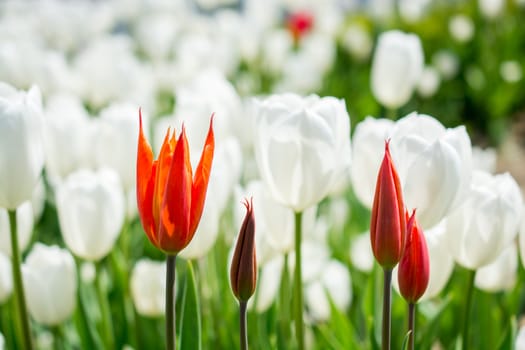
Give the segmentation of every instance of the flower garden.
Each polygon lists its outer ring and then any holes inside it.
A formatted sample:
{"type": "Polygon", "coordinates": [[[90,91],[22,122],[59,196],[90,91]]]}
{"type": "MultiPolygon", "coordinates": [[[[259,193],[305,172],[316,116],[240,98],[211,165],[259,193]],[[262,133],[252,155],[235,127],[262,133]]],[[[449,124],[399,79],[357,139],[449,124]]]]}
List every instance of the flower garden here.
{"type": "Polygon", "coordinates": [[[0,1],[0,349],[457,349],[525,349],[525,75],[525,1],[521,0],[268,0],[208,0],[18,1],[0,1]]]}

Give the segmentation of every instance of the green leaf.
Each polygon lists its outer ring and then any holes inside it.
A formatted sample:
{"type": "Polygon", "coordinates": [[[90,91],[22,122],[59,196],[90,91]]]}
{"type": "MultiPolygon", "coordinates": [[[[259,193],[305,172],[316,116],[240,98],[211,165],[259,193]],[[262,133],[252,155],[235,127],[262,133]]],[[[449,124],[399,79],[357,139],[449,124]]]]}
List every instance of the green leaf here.
{"type": "Polygon", "coordinates": [[[506,332],[504,337],[500,343],[498,349],[514,349],[515,347],[515,341],[517,334],[518,329],[517,322],[516,318],[513,316],[509,321],[509,326],[506,332]]]}
{"type": "Polygon", "coordinates": [[[404,338],[404,340],[402,344],[402,349],[405,350],[407,349],[410,335],[412,331],[410,331],[412,330],[408,331],[404,338]]]}
{"type": "Polygon", "coordinates": [[[185,284],[182,305],[181,318],[180,350],[200,350],[202,346],[201,325],[199,299],[198,298],[194,272],[191,262],[188,260],[187,272],[185,280],[185,284]]]}

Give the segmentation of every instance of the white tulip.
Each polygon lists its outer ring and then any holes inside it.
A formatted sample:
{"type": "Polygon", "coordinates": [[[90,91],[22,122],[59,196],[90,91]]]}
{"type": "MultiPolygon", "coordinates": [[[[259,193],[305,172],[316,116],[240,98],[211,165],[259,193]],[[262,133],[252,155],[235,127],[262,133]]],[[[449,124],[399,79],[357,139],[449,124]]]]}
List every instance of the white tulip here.
{"type": "MultiPolygon", "coordinates": [[[[124,191],[135,190],[136,174],[136,158],[139,123],[139,107],[131,103],[115,103],[101,111],[97,133],[95,137],[95,150],[97,165],[100,167],[109,167],[114,169],[119,174],[124,191]]],[[[146,123],[144,117],[142,122],[146,123]]]]}
{"type": "Polygon", "coordinates": [[[444,80],[449,80],[455,77],[459,70],[459,66],[460,64],[459,59],[455,53],[451,51],[443,50],[435,52],[432,58],[433,65],[438,69],[444,80]]]}
{"type": "Polygon", "coordinates": [[[71,254],[66,249],[62,249],[57,246],[47,246],[40,243],[36,243],[23,264],[22,269],[29,312],[34,319],[38,322],[45,325],[52,326],[59,324],[71,316],[75,308],[76,302],[77,280],[75,262],[71,254]]]}
{"type": "Polygon", "coordinates": [[[521,220],[523,202],[520,190],[515,180],[508,173],[497,175],[493,175],[476,170],[473,174],[471,190],[465,202],[447,217],[447,238],[450,251],[458,264],[470,269],[477,269],[494,261],[508,245],[512,243],[518,232],[521,220]]]}
{"type": "Polygon", "coordinates": [[[0,304],[3,304],[8,298],[11,295],[13,287],[12,270],[11,261],[7,256],[0,252],[0,304]]]}
{"type": "MultiPolygon", "coordinates": [[[[248,302],[248,307],[255,310],[260,313],[264,312],[271,306],[275,299],[279,290],[281,283],[281,279],[283,271],[284,258],[282,255],[278,255],[266,263],[260,270],[260,274],[259,274],[256,287],[255,298],[250,298],[248,302]]],[[[291,275],[289,275],[290,280],[291,282],[291,275]]],[[[290,261],[290,257],[288,257],[288,261],[290,261]]]]}
{"type": "Polygon", "coordinates": [[[525,350],[525,326],[521,326],[516,337],[514,350],[525,350]]]}
{"type": "Polygon", "coordinates": [[[432,97],[438,90],[441,82],[441,78],[437,69],[432,66],[426,66],[423,71],[417,86],[417,91],[420,96],[427,98],[432,97]]]}
{"type": "Polygon", "coordinates": [[[69,249],[76,255],[84,259],[92,261],[98,261],[108,254],[112,248],[122,228],[125,212],[125,202],[118,176],[112,169],[102,169],[97,172],[86,170],[80,170],[70,175],[58,188],[56,198],[58,215],[62,236],[69,249]]]}
{"type": "Polygon", "coordinates": [[[5,348],[5,340],[3,335],[0,331],[0,350],[4,350],[5,348]]]}
{"type": "Polygon", "coordinates": [[[473,22],[471,18],[464,15],[455,15],[450,19],[449,24],[449,30],[453,38],[457,41],[461,43],[467,42],[471,40],[474,34],[475,27],[473,22]]]}
{"type": "Polygon", "coordinates": [[[405,203],[407,208],[417,208],[419,222],[422,228],[429,228],[435,225],[453,209],[457,207],[464,199],[470,184],[472,168],[472,156],[470,139],[464,126],[457,127],[453,129],[446,129],[434,118],[414,112],[396,122],[396,126],[391,135],[391,153],[402,184],[405,203]]]}
{"type": "MultiPolygon", "coordinates": [[[[27,201],[18,207],[16,214],[18,243],[20,252],[23,252],[27,247],[30,242],[34,226],[34,217],[31,202],[27,201]]],[[[10,231],[11,227],[9,221],[8,211],[0,208],[0,251],[10,257],[12,252],[11,247],[11,238],[10,231]]]]}
{"type": "Polygon", "coordinates": [[[394,126],[394,122],[387,119],[378,119],[371,117],[366,117],[363,121],[356,125],[352,141],[352,166],[350,170],[353,190],[356,196],[363,205],[370,209],[372,208],[374,196],[378,170],[380,166],[384,151],[384,143],[388,138],[394,126]]]}
{"type": "Polygon", "coordinates": [[[135,265],[131,274],[131,293],[135,307],[138,313],[144,316],[151,317],[156,317],[164,314],[165,293],[165,276],[166,266],[164,262],[159,262],[147,259],[140,259],[135,265]]]}
{"type": "Polygon", "coordinates": [[[480,170],[491,173],[495,173],[497,164],[497,151],[493,148],[487,148],[483,149],[477,146],[473,146],[472,149],[473,165],[473,169],[480,170]]]}
{"type": "Polygon", "coordinates": [[[260,175],[275,200],[299,212],[319,202],[330,192],[343,172],[348,171],[350,160],[350,120],[343,100],[330,97],[321,98],[315,95],[304,98],[294,94],[272,95],[263,101],[257,101],[255,124],[254,147],[260,175]]]}
{"type": "Polygon", "coordinates": [[[197,259],[206,255],[215,243],[219,233],[219,224],[220,214],[212,199],[207,196],[199,225],[192,240],[190,242],[178,255],[185,259],[197,259]]]}
{"type": "Polygon", "coordinates": [[[372,40],[371,35],[368,30],[361,25],[357,24],[354,24],[347,26],[342,35],[342,44],[345,49],[353,56],[360,61],[364,61],[369,58],[372,50],[373,44],[372,40]]]}
{"type": "Polygon", "coordinates": [[[0,148],[3,152],[0,152],[0,207],[13,210],[25,201],[31,199],[35,185],[40,177],[44,163],[43,143],[42,139],[43,115],[40,90],[36,87],[32,87],[28,92],[18,91],[9,85],[0,82],[0,148]]]}
{"type": "Polygon", "coordinates": [[[493,19],[497,17],[503,12],[505,5],[505,1],[503,0],[479,0],[478,3],[480,11],[482,15],[489,19],[493,19]]]}
{"type": "Polygon", "coordinates": [[[419,80],[423,67],[424,60],[423,51],[419,37],[414,34],[407,34],[397,30],[392,30],[381,34],[378,39],[372,63],[371,74],[371,87],[375,98],[384,106],[390,109],[396,109],[408,102],[419,80]]]}
{"type": "Polygon", "coordinates": [[[507,246],[494,261],[487,265],[482,267],[476,272],[475,281],[476,287],[480,289],[491,293],[511,290],[516,284],[518,265],[518,257],[517,246],[513,243],[507,246]]]}
{"type": "MultiPolygon", "coordinates": [[[[525,266],[525,214],[521,214],[523,215],[522,216],[520,224],[518,241],[519,245],[519,249],[521,261],[523,266],[525,266]]],[[[525,207],[521,210],[525,213],[525,207]]]]}

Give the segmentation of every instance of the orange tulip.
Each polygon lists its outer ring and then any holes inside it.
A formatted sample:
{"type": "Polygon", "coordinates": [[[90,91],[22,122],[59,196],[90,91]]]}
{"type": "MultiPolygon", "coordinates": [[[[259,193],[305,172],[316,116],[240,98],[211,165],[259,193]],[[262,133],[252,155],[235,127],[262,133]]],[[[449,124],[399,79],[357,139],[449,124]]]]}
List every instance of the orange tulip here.
{"type": "Polygon", "coordinates": [[[143,133],[141,112],[139,110],[140,124],[137,157],[137,199],[139,215],[146,234],[152,244],[164,252],[170,254],[176,254],[186,247],[192,239],[196,230],[202,214],[211,169],[214,150],[214,137],[212,123],[213,115],[211,119],[208,133],[200,160],[193,176],[191,166],[188,142],[186,137],[184,125],[178,139],[168,129],[157,160],[153,160],[153,152],[143,133]]]}

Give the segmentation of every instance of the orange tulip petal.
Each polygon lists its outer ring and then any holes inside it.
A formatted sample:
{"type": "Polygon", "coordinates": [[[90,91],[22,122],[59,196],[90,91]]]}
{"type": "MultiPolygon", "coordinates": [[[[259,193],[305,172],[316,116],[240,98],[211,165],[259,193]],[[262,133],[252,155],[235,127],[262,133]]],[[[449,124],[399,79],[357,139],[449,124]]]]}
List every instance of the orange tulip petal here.
{"type": "Polygon", "coordinates": [[[141,110],[139,110],[139,121],[140,125],[138,142],[136,170],[137,170],[136,186],[137,206],[143,227],[149,239],[156,245],[155,233],[156,229],[155,221],[153,215],[152,199],[153,197],[154,182],[156,171],[156,162],[153,161],[153,154],[151,148],[146,139],[143,131],[141,110]]]}
{"type": "Polygon", "coordinates": [[[208,133],[200,160],[195,172],[195,177],[192,188],[191,214],[190,225],[190,233],[193,237],[194,232],[195,232],[201,217],[204,205],[211,169],[214,151],[213,114],[212,116],[208,133]]]}
{"type": "Polygon", "coordinates": [[[153,196],[153,213],[157,230],[159,227],[160,217],[160,213],[164,196],[164,194],[173,155],[174,147],[176,145],[176,141],[173,136],[170,139],[170,130],[169,128],[166,134],[159,154],[155,184],[155,190],[153,196]]]}

